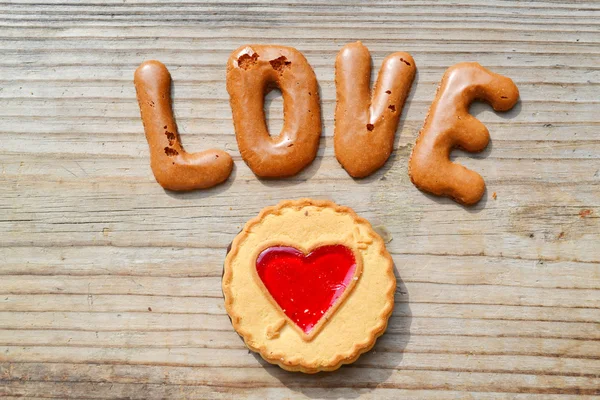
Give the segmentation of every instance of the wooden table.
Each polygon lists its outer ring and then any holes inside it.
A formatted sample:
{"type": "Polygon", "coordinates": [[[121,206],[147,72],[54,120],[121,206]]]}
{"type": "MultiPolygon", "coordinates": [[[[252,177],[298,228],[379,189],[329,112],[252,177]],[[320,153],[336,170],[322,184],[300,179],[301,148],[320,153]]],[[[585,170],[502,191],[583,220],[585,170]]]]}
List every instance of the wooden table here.
{"type": "MultiPolygon", "coordinates": [[[[577,2],[415,1],[404,2],[306,1],[247,3],[243,0],[206,3],[129,0],[90,3],[20,0],[0,5],[0,185],[0,397],[271,399],[281,398],[450,399],[585,399],[600,394],[600,2],[577,2]],[[226,246],[248,219],[279,200],[304,197],[326,198],[351,207],[385,231],[400,279],[390,326],[373,351],[335,373],[308,376],[282,371],[249,352],[232,329],[224,310],[220,282],[226,246]],[[284,44],[300,49],[315,69],[321,88],[324,133],[316,162],[295,178],[270,181],[259,181],[241,160],[235,140],[225,83],[225,64],[231,50],[248,43],[284,44]],[[456,160],[481,173],[489,185],[484,200],[471,209],[421,193],[409,181],[406,162],[445,68],[461,61],[476,61],[515,80],[521,92],[521,102],[513,111],[495,114],[488,105],[476,104],[471,111],[490,128],[493,143],[481,154],[454,153],[456,160]],[[417,62],[418,74],[398,128],[396,150],[383,168],[367,179],[353,181],[339,166],[333,155],[334,59],[341,45],[360,39],[372,51],[375,75],[384,56],[395,51],[409,51],[417,62]],[[181,194],[164,192],[153,178],[132,80],[134,69],[145,59],[159,59],[169,67],[174,79],[175,113],[185,147],[190,151],[218,147],[233,155],[236,169],[228,181],[215,189],[181,194]]],[[[281,97],[272,92],[266,102],[272,132],[282,125],[281,97]]]]}

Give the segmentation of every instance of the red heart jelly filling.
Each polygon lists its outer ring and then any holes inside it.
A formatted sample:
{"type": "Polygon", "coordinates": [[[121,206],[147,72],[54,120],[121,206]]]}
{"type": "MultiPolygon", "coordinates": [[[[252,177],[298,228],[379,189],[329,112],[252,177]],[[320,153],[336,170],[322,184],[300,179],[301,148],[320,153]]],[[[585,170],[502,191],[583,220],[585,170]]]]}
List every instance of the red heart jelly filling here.
{"type": "Polygon", "coordinates": [[[342,245],[328,245],[317,248],[307,255],[295,248],[284,246],[276,246],[267,248],[259,254],[256,263],[257,272],[268,291],[283,311],[307,335],[342,295],[353,279],[356,268],[356,262],[352,250],[342,245]]]}

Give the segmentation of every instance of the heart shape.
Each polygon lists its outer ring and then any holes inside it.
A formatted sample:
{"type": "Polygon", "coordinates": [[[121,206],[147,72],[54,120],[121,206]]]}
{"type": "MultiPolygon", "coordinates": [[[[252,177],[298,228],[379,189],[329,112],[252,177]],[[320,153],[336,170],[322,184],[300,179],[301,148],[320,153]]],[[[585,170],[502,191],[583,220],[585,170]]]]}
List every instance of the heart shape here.
{"type": "Polygon", "coordinates": [[[306,335],[310,335],[322,319],[334,311],[343,295],[351,290],[355,281],[354,277],[357,270],[357,263],[353,253],[348,247],[341,245],[326,245],[315,249],[306,255],[301,251],[291,246],[278,246],[268,247],[259,254],[256,261],[256,270],[265,287],[273,299],[289,319],[295,323],[306,335]]]}

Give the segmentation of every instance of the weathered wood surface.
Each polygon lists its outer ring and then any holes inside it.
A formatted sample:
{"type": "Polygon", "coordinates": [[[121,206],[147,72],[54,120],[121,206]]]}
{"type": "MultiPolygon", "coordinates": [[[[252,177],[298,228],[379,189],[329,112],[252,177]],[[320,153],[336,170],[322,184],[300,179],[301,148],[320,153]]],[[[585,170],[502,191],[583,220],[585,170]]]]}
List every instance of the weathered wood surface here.
{"type": "MultiPolygon", "coordinates": [[[[269,1],[264,3],[125,0],[97,3],[16,0],[0,3],[0,261],[0,396],[50,398],[209,398],[524,399],[593,398],[600,390],[600,2],[541,2],[454,1],[360,2],[269,1]],[[401,281],[389,329],[369,355],[335,373],[310,376],[285,372],[250,355],[232,329],[224,310],[219,280],[226,246],[246,220],[280,199],[306,197],[329,198],[386,227],[393,239],[389,244],[401,281]],[[253,42],[291,45],[302,51],[315,69],[321,88],[324,130],[317,162],[293,180],[258,181],[241,160],[235,142],[225,83],[225,62],[232,49],[253,42]],[[498,115],[482,104],[471,109],[490,129],[493,143],[479,156],[456,151],[456,159],[482,174],[489,188],[484,200],[472,209],[419,193],[407,179],[407,158],[445,68],[460,61],[475,61],[516,80],[523,100],[513,111],[498,115]],[[408,50],[417,61],[418,75],[398,130],[396,150],[384,168],[368,179],[354,181],[339,167],[333,155],[334,59],[341,45],[360,38],[372,51],[376,73],[386,53],[408,50]],[[174,78],[175,113],[185,147],[191,151],[217,146],[232,153],[237,166],[229,182],[215,189],[184,194],[165,193],[153,180],[132,81],[135,66],[152,57],[168,65],[174,78]]],[[[271,128],[281,127],[281,98],[270,93],[268,106],[271,128]]]]}

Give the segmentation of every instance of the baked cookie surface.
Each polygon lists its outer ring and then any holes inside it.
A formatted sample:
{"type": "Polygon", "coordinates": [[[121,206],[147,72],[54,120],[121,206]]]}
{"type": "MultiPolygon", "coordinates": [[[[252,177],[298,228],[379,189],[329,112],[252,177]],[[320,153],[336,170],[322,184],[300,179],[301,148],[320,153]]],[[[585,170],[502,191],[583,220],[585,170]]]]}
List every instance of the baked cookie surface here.
{"type": "Polygon", "coordinates": [[[338,206],[334,202],[304,199],[295,201],[284,201],[275,206],[264,208],[257,217],[249,221],[234,240],[225,261],[222,285],[226,308],[235,329],[251,350],[259,352],[264,359],[287,370],[309,373],[334,370],[345,364],[354,362],[361,354],[371,349],[377,338],[384,332],[393,309],[396,284],[392,260],[383,241],[366,220],[356,215],[350,208],[338,206]]]}

